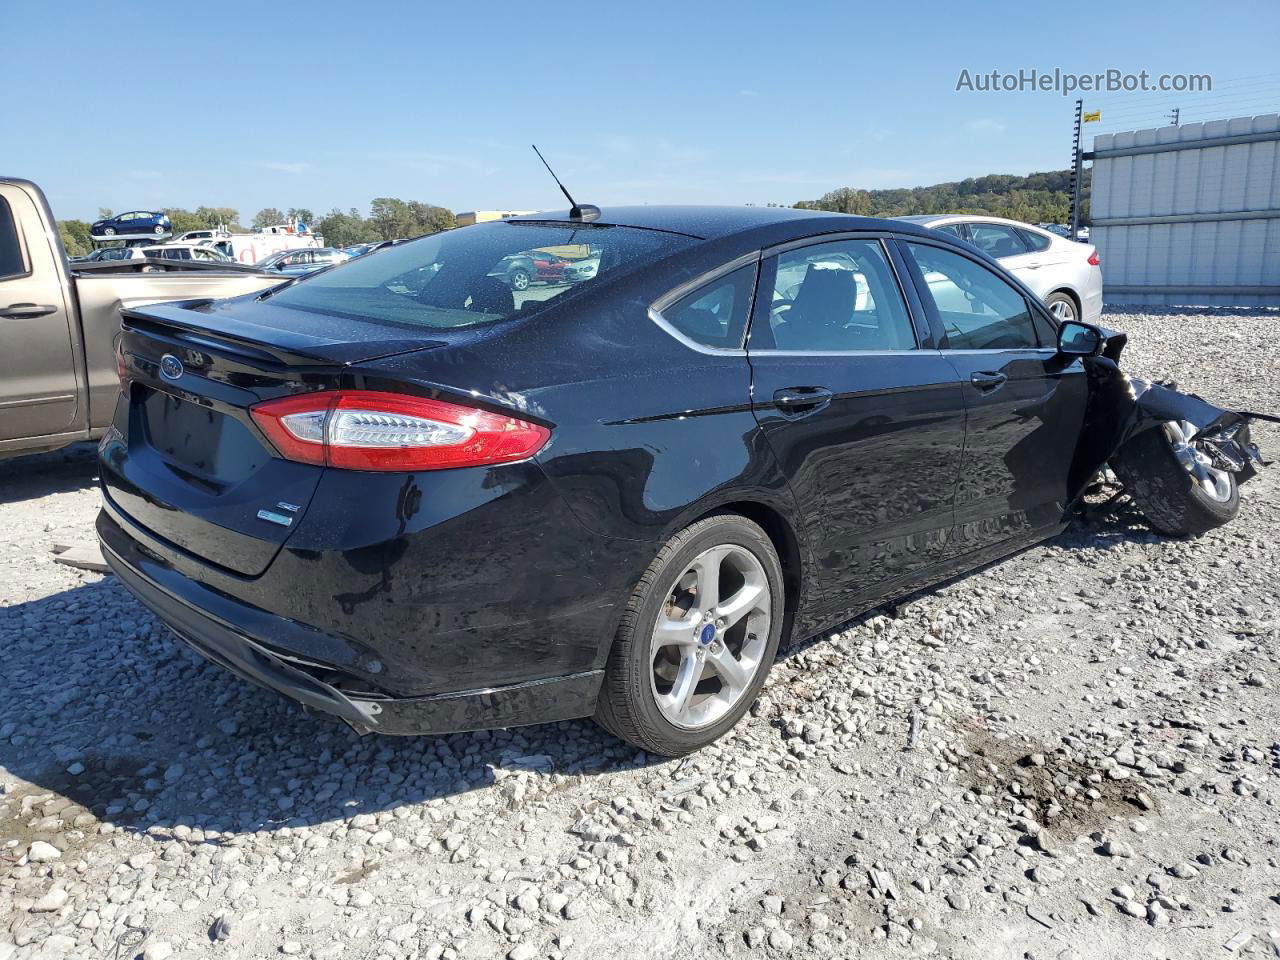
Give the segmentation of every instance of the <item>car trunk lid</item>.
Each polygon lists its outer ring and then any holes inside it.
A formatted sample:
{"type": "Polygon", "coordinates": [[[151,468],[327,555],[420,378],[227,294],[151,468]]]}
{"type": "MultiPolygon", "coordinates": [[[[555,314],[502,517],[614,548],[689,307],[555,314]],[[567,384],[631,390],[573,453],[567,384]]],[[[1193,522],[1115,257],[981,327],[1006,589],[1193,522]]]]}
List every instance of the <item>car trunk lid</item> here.
{"type": "Polygon", "coordinates": [[[241,576],[262,574],[306,511],[325,468],[279,458],[248,411],[255,403],[305,391],[336,388],[358,376],[360,362],[438,346],[441,342],[389,333],[385,328],[310,315],[306,330],[288,326],[284,311],[263,310],[258,303],[242,314],[200,301],[125,311],[120,344],[121,362],[129,383],[118,404],[113,428],[102,443],[102,481],[105,493],[120,511],[153,535],[186,552],[241,576]]]}

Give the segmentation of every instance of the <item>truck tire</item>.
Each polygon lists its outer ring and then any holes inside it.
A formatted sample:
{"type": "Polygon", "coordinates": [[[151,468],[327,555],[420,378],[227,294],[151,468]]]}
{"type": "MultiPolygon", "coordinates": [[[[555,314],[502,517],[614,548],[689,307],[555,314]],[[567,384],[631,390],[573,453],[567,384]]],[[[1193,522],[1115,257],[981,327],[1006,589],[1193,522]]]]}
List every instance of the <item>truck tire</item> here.
{"type": "Polygon", "coordinates": [[[1136,506],[1156,530],[1170,536],[1197,536],[1222,525],[1237,517],[1240,505],[1237,480],[1233,473],[1213,468],[1206,453],[1196,445],[1188,442],[1195,432],[1193,424],[1171,422],[1140,433],[1123,446],[1111,462],[1111,466],[1136,506]]]}
{"type": "Polygon", "coordinates": [[[711,743],[732,729],[757,697],[775,657],[786,617],[782,569],[771,540],[758,525],[737,514],[722,514],[703,519],[678,533],[663,547],[640,580],[628,602],[610,652],[595,719],[611,733],[651,753],[672,757],[684,755],[711,743]]]}

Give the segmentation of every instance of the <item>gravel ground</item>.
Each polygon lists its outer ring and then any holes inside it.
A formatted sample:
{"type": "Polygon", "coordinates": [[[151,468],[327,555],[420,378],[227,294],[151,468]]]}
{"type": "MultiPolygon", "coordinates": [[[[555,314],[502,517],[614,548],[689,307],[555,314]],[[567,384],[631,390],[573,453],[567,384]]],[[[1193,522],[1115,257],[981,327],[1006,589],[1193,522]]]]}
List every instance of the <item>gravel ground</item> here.
{"type": "MultiPolygon", "coordinates": [[[[416,739],[360,738],[206,664],[171,637],[111,579],[51,563],[51,544],[89,537],[96,506],[91,449],[78,449],[0,466],[0,956],[130,957],[535,958],[742,957],[1178,958],[1280,955],[1280,742],[1279,471],[1246,485],[1240,519],[1196,541],[1160,539],[1123,505],[1099,514],[1046,545],[784,653],[754,711],[727,740],[680,762],[639,755],[586,721],[507,731],[416,739]]],[[[1126,366],[1229,404],[1280,412],[1280,313],[1111,314],[1105,322],[1132,334],[1126,366]]],[[[1254,427],[1263,451],[1280,457],[1280,429],[1254,427]]]]}

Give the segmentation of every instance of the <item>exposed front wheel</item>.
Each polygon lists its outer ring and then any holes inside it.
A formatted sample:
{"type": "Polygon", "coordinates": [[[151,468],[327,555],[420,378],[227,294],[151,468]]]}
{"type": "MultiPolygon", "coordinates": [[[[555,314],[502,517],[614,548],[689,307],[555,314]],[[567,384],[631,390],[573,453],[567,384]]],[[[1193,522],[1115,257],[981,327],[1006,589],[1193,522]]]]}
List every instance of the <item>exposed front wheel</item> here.
{"type": "Polygon", "coordinates": [[[514,290],[521,291],[527,289],[530,284],[531,280],[529,273],[521,269],[516,269],[511,272],[509,276],[510,285],[514,290]]]}
{"type": "Polygon", "coordinates": [[[115,228],[107,227],[102,230],[104,236],[112,236],[116,233],[115,228]]]}
{"type": "Polygon", "coordinates": [[[1169,535],[1198,535],[1229,522],[1239,513],[1238,481],[1232,472],[1216,467],[1205,444],[1192,441],[1198,428],[1186,421],[1169,421],[1156,428],[1145,431],[1128,442],[1113,459],[1111,466],[1137,506],[1157,530],[1169,535]]]}
{"type": "Polygon", "coordinates": [[[161,235],[165,232],[165,228],[160,225],[156,225],[153,232],[157,235],[161,235]]]}
{"type": "Polygon", "coordinates": [[[784,619],[784,592],[781,566],[770,539],[757,525],[741,516],[726,514],[700,521],[675,536],[653,561],[630,598],[611,652],[595,718],[612,733],[650,752],[670,756],[684,755],[716,740],[734,726],[756,698],[776,654],[784,619]]]}

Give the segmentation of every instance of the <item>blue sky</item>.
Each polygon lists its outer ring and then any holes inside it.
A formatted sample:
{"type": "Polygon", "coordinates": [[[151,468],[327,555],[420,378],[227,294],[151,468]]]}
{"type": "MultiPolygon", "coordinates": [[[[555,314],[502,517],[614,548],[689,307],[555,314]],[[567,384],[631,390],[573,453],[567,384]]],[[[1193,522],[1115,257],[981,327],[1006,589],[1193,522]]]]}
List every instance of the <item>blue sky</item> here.
{"type": "MultiPolygon", "coordinates": [[[[234,206],[247,218],[261,207],[365,208],[374,196],[396,196],[465,209],[556,207],[564,204],[527,145],[536,141],[579,200],[601,204],[642,202],[789,203],[841,186],[912,186],[977,175],[1065,168],[1069,158],[1072,100],[1057,93],[956,93],[958,73],[1026,68],[1210,73],[1217,87],[1203,109],[1259,113],[1280,86],[1274,50],[1280,37],[1280,4],[1179,2],[1083,4],[1003,3],[565,3],[384,2],[39,4],[4,0],[6,92],[0,104],[0,172],[35,179],[45,187],[58,216],[92,219],[99,207],[234,206]]],[[[1107,130],[1156,125],[1176,96],[1153,94],[1085,98],[1103,109],[1107,130]]]]}

